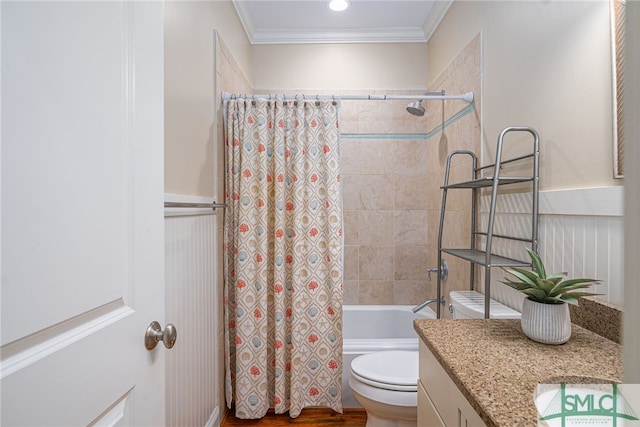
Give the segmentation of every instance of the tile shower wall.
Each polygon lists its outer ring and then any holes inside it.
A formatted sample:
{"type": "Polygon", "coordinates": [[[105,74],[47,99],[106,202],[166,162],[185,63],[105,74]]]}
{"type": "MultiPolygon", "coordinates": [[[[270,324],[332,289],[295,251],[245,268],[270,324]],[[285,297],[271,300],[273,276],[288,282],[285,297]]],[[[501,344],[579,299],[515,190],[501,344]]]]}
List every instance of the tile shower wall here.
{"type": "MultiPolygon", "coordinates": [[[[429,89],[436,90],[443,88],[449,93],[474,92],[474,103],[470,105],[451,102],[444,103],[444,115],[441,102],[430,117],[428,129],[436,129],[444,123],[444,131],[433,136],[433,141],[428,141],[428,162],[429,171],[427,186],[430,195],[428,204],[429,228],[428,259],[430,265],[437,265],[437,239],[442,196],[440,188],[443,184],[447,155],[454,150],[470,150],[480,157],[481,125],[481,82],[482,78],[481,57],[481,38],[479,34],[465,47],[445,70],[433,83],[429,89]]],[[[448,191],[446,218],[443,231],[443,245],[449,247],[469,247],[471,223],[471,194],[469,190],[448,191]]],[[[444,255],[449,267],[449,278],[443,285],[442,294],[446,296],[453,290],[468,289],[470,285],[469,278],[470,266],[468,262],[451,256],[444,255]]],[[[464,181],[471,178],[472,168],[469,156],[458,156],[451,169],[450,182],[464,181]]],[[[448,309],[443,313],[448,316],[448,309]]]]}
{"type": "MultiPolygon", "coordinates": [[[[427,200],[426,181],[427,169],[425,140],[399,135],[376,134],[369,136],[346,134],[342,141],[344,206],[345,269],[344,304],[414,304],[436,289],[426,281],[427,257],[427,200]]],[[[404,105],[397,105],[397,110],[404,113],[404,105]]]]}
{"type": "MultiPolygon", "coordinates": [[[[461,101],[445,101],[444,106],[445,129],[442,133],[443,101],[423,101],[428,113],[423,117],[411,116],[405,109],[409,101],[342,101],[341,125],[342,142],[345,257],[344,304],[416,304],[435,295],[435,275],[430,283],[427,279],[427,268],[437,266],[437,242],[441,195],[446,156],[449,151],[465,148],[478,152],[480,145],[480,38],[476,36],[427,91],[438,91],[445,89],[448,94],[474,92],[477,101],[471,106],[461,101]]],[[[468,240],[470,203],[463,196],[450,197],[450,220],[447,238],[449,242],[468,240]]],[[[468,264],[449,259],[452,276],[445,285],[445,291],[468,288],[468,264]]],[[[256,93],[317,93],[311,90],[296,91],[290,88],[255,88],[256,93]]],[[[369,92],[373,94],[412,93],[408,91],[383,90],[369,92]]],[[[457,164],[453,171],[457,175],[463,173],[463,165],[457,164]]],[[[349,95],[357,92],[341,91],[335,95],[349,95]]],[[[424,89],[412,92],[421,95],[424,89]]]]}
{"type": "MultiPolygon", "coordinates": [[[[345,267],[344,304],[416,304],[436,295],[435,274],[432,281],[427,280],[427,269],[437,266],[437,242],[441,203],[441,192],[447,153],[457,149],[467,149],[478,153],[480,145],[480,39],[478,35],[427,90],[436,92],[444,89],[450,94],[474,91],[476,102],[470,105],[460,101],[423,101],[428,113],[420,118],[408,114],[405,109],[407,102],[395,101],[344,101],[342,116],[342,145],[344,204],[345,267]]],[[[470,194],[450,194],[447,207],[446,242],[451,245],[468,245],[470,228],[470,194]]],[[[452,258],[447,260],[450,267],[450,279],[444,283],[444,296],[450,291],[469,288],[469,263],[452,258]]],[[[467,178],[471,172],[469,162],[465,160],[454,165],[452,179],[467,178]]]]}

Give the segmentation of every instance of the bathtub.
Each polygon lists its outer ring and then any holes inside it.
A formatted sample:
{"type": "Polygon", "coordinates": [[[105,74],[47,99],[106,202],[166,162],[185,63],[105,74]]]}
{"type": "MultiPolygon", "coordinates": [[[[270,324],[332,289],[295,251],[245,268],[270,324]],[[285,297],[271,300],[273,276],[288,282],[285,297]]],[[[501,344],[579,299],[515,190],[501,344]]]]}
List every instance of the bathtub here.
{"type": "Polygon", "coordinates": [[[362,354],[373,352],[389,350],[409,350],[418,351],[418,337],[413,328],[413,320],[421,318],[436,318],[435,312],[428,307],[415,314],[410,309],[414,306],[404,305],[344,305],[343,310],[343,373],[342,386],[343,408],[356,408],[361,407],[355,399],[348,384],[351,361],[356,357],[362,354]]]}

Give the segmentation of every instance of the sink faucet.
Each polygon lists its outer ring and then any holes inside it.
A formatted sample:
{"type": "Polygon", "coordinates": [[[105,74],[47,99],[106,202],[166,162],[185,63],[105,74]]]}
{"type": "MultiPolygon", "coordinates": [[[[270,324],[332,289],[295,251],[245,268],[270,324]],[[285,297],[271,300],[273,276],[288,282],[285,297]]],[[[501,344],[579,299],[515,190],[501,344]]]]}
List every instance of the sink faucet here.
{"type": "MultiPolygon", "coordinates": [[[[437,298],[433,298],[435,299],[429,299],[416,306],[417,307],[412,308],[412,313],[416,313],[421,310],[425,307],[430,304],[438,302],[437,298]]],[[[443,295],[440,300],[440,304],[444,307],[446,303],[445,302],[445,298],[443,295]]]]}

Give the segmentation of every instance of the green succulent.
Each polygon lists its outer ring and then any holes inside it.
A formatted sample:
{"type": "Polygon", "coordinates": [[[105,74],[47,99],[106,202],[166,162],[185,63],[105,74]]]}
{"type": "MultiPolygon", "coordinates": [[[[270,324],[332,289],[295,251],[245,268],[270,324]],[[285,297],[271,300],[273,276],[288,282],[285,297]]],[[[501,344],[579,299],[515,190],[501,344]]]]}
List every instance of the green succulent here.
{"type": "Polygon", "coordinates": [[[560,304],[565,302],[578,305],[578,297],[600,295],[595,293],[578,291],[576,290],[587,288],[593,284],[599,283],[598,279],[582,278],[564,280],[567,273],[557,273],[547,276],[545,270],[543,263],[539,255],[535,252],[527,248],[534,270],[527,270],[520,268],[501,268],[506,272],[513,276],[518,280],[506,280],[501,282],[527,295],[529,299],[540,303],[551,304],[560,304]]]}

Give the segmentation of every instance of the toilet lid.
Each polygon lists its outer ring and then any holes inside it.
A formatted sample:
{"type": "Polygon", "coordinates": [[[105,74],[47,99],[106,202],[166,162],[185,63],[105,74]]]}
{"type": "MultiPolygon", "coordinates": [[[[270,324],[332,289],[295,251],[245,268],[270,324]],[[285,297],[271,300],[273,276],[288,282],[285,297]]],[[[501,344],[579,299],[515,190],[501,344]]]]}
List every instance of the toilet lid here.
{"type": "Polygon", "coordinates": [[[370,385],[390,390],[413,391],[417,390],[418,368],[418,351],[382,351],[359,356],[352,361],[351,366],[352,374],[362,381],[370,385]]]}

